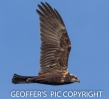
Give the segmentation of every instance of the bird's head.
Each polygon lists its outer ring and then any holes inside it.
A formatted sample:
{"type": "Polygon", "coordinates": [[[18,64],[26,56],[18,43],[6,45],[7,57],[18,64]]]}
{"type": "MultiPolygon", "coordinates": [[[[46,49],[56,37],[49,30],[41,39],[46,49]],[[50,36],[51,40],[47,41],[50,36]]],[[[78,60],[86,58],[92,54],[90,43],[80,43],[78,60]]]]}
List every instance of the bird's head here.
{"type": "Polygon", "coordinates": [[[71,78],[71,82],[76,82],[80,83],[80,81],[75,75],[71,74],[70,73],[71,78]]]}

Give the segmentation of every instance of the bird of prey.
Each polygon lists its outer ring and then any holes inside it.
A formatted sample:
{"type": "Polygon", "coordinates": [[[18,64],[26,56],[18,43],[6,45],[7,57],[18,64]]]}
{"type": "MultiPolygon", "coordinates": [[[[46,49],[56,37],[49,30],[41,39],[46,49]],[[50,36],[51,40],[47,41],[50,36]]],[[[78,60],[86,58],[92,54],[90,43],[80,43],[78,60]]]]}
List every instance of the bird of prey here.
{"type": "Polygon", "coordinates": [[[16,84],[31,83],[36,83],[52,85],[61,85],[68,84],[76,82],[80,82],[78,78],[74,75],[69,73],[68,70],[68,59],[71,48],[71,43],[69,38],[67,32],[65,25],[60,15],[56,9],[53,9],[46,1],[45,3],[41,2],[41,5],[38,5],[38,6],[40,10],[38,10],[36,9],[37,14],[38,13],[40,21],[40,33],[42,44],[41,42],[40,63],[40,71],[38,75],[39,76],[23,76],[15,74],[14,75],[12,79],[12,83],[16,84]]]}

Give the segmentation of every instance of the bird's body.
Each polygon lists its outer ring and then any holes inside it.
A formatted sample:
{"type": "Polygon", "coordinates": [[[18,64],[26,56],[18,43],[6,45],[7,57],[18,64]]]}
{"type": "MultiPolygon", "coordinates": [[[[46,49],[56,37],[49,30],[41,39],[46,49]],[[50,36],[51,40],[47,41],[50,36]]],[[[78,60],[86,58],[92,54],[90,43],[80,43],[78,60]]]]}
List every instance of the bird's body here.
{"type": "Polygon", "coordinates": [[[41,43],[41,48],[40,65],[40,71],[38,76],[32,76],[34,77],[26,76],[22,76],[15,74],[14,75],[12,81],[14,84],[25,83],[39,83],[53,85],[59,85],[68,84],[76,82],[79,82],[78,78],[74,75],[71,75],[68,71],[68,59],[71,48],[71,43],[67,33],[67,31],[65,27],[64,23],[60,15],[57,10],[52,8],[48,3],[42,3],[41,1],[42,6],[40,5],[38,5],[38,6],[41,11],[37,10],[35,11],[39,14],[40,22],[40,28],[41,34],[40,32],[42,44],[41,43]]]}
{"type": "MultiPolygon", "coordinates": [[[[14,73],[14,78],[13,76],[14,80],[13,83],[16,84],[31,83],[37,83],[51,85],[60,85],[74,83],[70,81],[72,80],[72,78],[78,79],[77,78],[78,77],[74,77],[76,76],[70,74],[70,73],[56,72],[52,72],[54,73],[47,73],[36,76],[23,76],[15,74],[14,73]]],[[[78,82],[79,80],[76,81],[78,82]]]]}
{"type": "Polygon", "coordinates": [[[22,83],[20,84],[25,83],[38,83],[42,84],[55,85],[60,85],[73,83],[71,81],[71,77],[70,73],[65,74],[63,73],[57,72],[59,73],[55,72],[53,73],[49,73],[43,74],[36,76],[22,76],[15,74],[14,75],[15,78],[13,79],[17,82],[14,82],[15,84],[20,83],[18,84],[22,83]]]}

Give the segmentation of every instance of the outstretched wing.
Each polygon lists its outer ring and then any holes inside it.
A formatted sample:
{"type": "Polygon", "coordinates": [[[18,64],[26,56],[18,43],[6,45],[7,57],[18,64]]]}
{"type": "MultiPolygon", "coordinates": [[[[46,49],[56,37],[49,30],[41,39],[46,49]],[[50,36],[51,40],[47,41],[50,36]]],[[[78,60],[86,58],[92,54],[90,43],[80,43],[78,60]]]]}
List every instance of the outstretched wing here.
{"type": "Polygon", "coordinates": [[[41,5],[38,5],[38,6],[40,10],[41,11],[37,10],[36,10],[40,17],[40,21],[41,41],[42,41],[41,48],[40,65],[40,72],[39,74],[56,71],[65,71],[63,70],[67,71],[68,60],[69,52],[70,54],[71,45],[66,29],[63,21],[60,15],[57,11],[57,10],[52,8],[48,3],[42,3],[41,1],[41,5]]]}

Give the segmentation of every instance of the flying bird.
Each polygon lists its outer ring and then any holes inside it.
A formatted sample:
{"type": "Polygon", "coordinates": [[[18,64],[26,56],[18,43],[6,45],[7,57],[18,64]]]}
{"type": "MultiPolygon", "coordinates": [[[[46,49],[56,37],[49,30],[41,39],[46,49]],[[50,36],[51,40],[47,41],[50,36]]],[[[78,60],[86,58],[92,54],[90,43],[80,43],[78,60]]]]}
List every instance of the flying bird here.
{"type": "Polygon", "coordinates": [[[43,3],[42,1],[40,6],[38,3],[39,10],[36,9],[37,14],[38,13],[40,21],[40,34],[42,43],[41,44],[40,61],[40,70],[38,76],[23,76],[15,74],[14,74],[12,79],[12,83],[16,84],[31,83],[36,83],[52,85],[61,85],[68,84],[76,82],[80,82],[80,80],[74,75],[69,73],[68,70],[68,59],[71,48],[71,43],[69,38],[67,32],[65,25],[60,15],[56,9],[53,9],[47,2],[43,3]]]}

